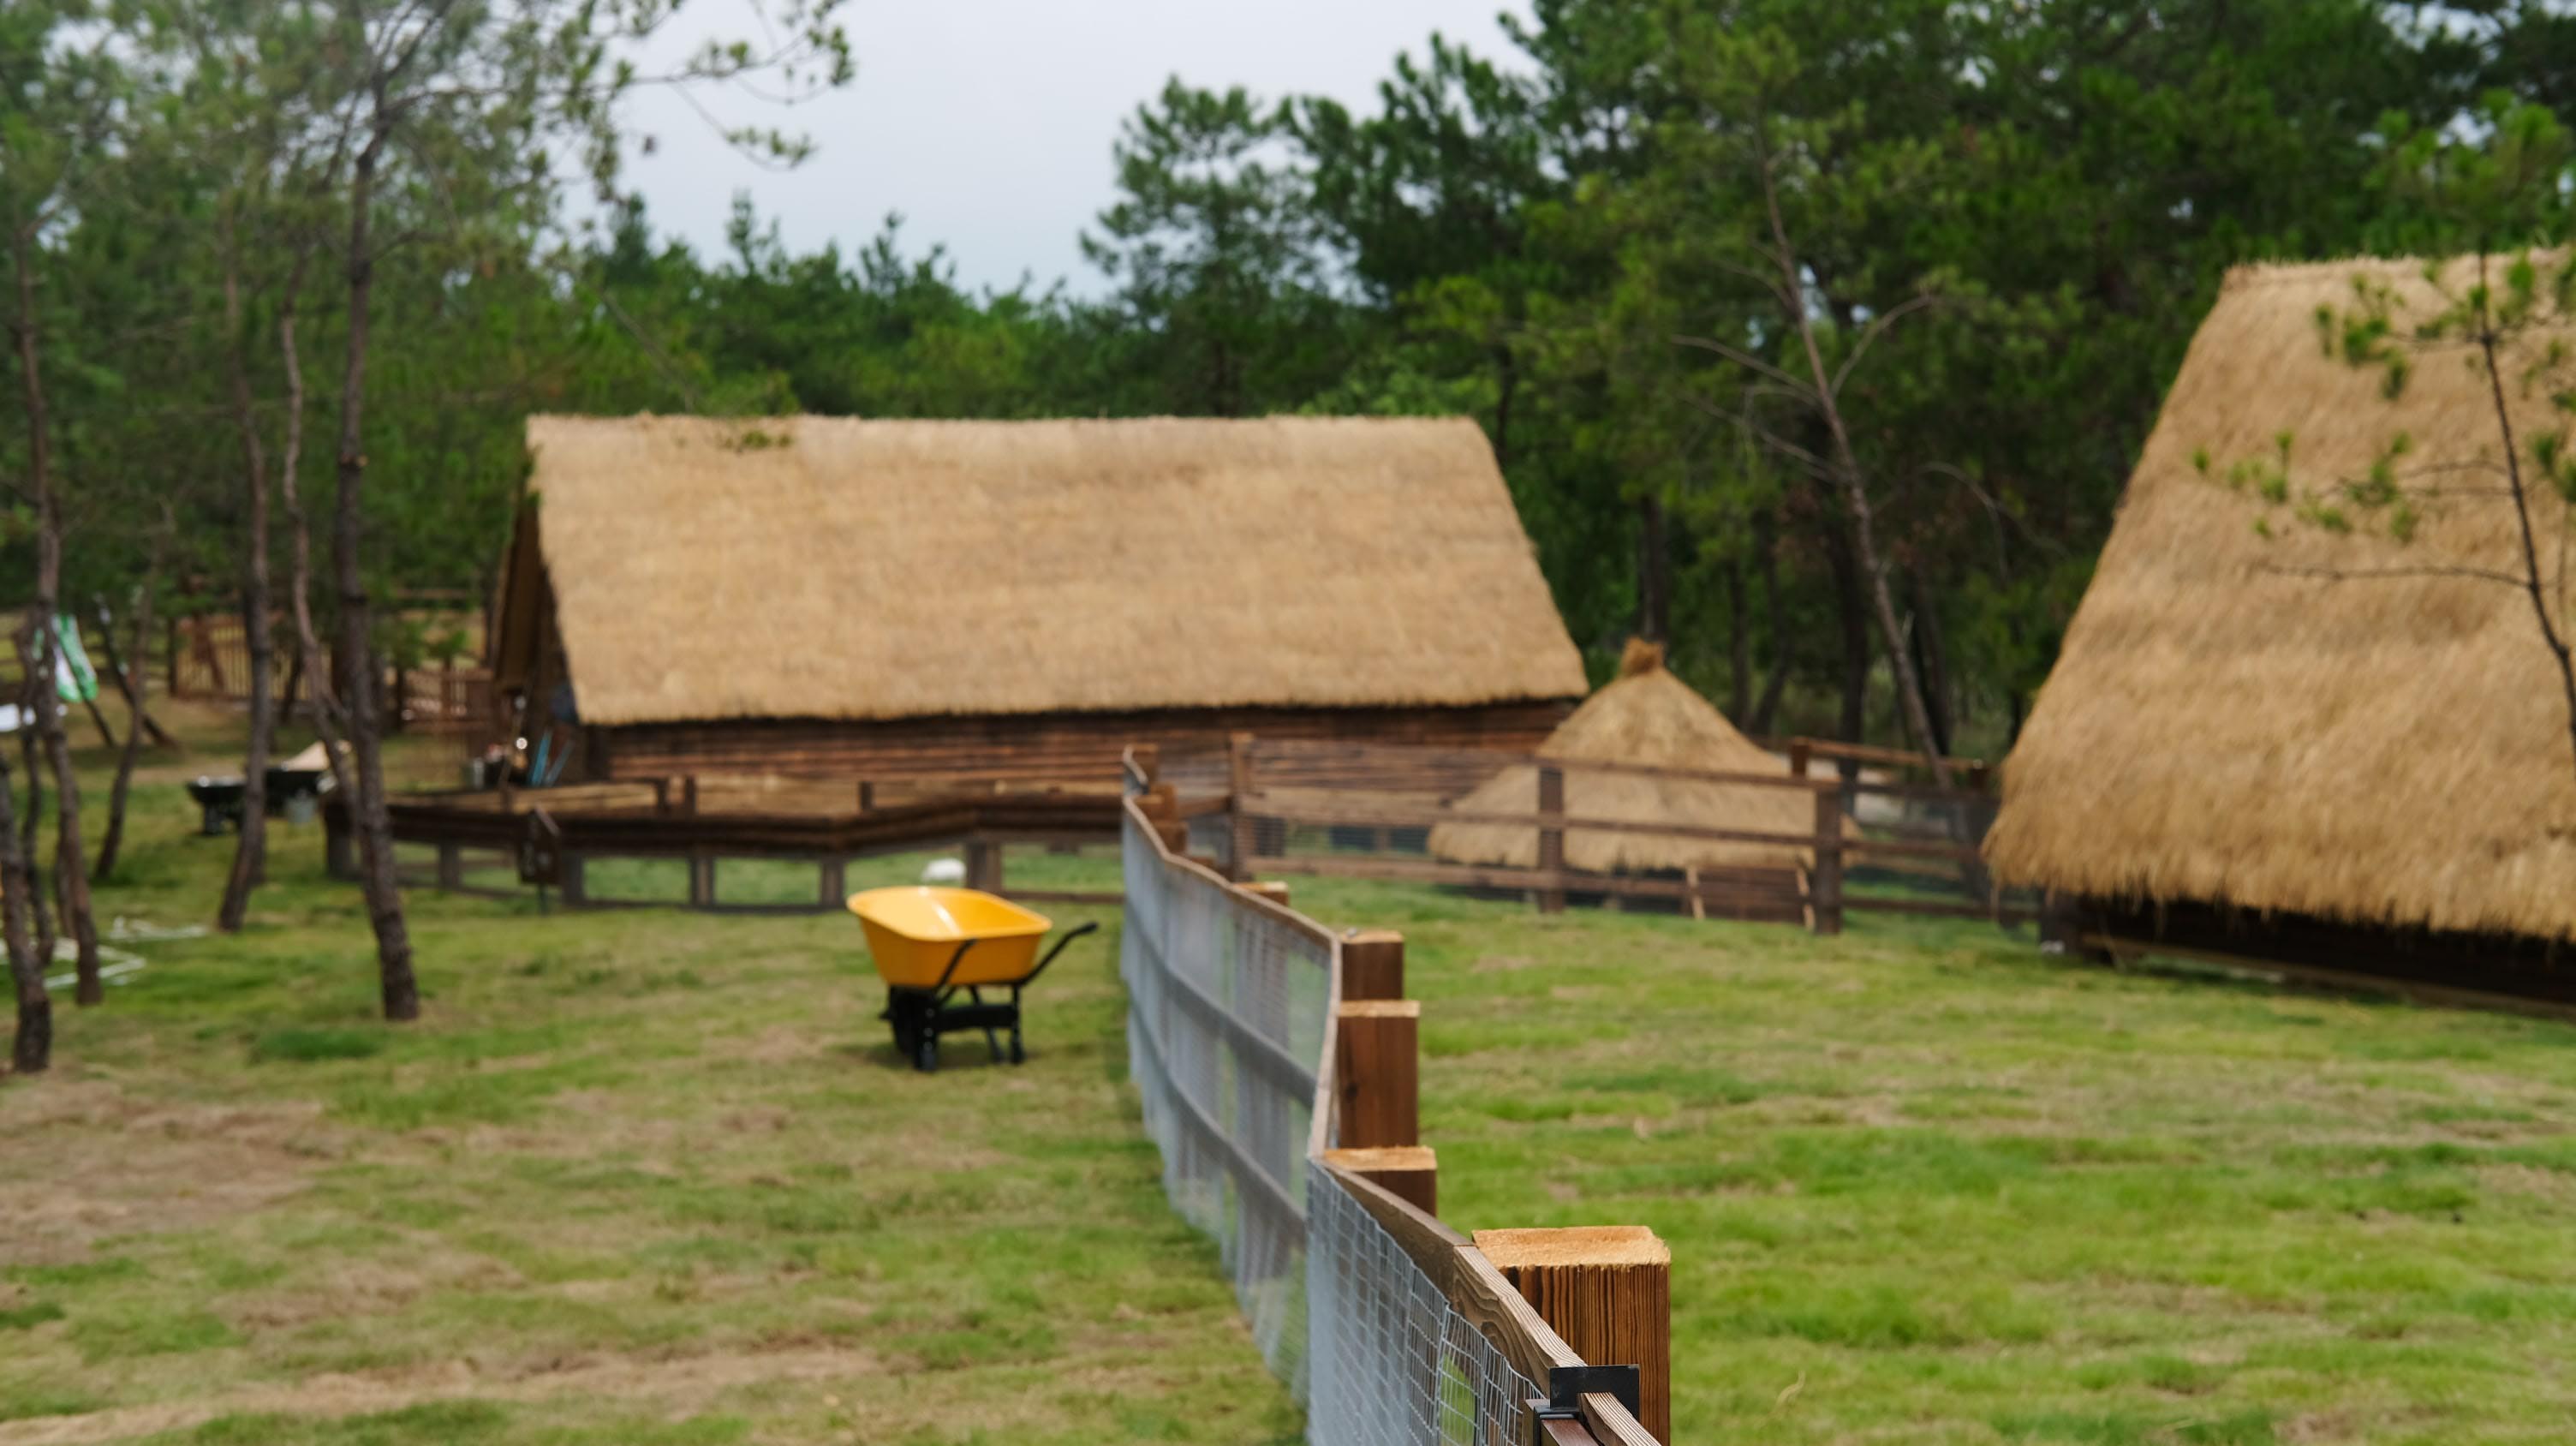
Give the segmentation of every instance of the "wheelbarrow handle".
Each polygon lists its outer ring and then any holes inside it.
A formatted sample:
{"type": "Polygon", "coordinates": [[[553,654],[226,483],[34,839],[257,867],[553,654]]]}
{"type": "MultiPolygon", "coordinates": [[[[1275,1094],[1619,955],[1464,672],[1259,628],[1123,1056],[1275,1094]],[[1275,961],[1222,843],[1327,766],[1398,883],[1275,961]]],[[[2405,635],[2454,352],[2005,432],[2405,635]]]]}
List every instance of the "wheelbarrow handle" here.
{"type": "Polygon", "coordinates": [[[1068,931],[1058,939],[1030,973],[1020,981],[1018,987],[1025,987],[1032,982],[1075,940],[1098,930],[1100,926],[1097,921],[1087,921],[1068,931]]]}
{"type": "Polygon", "coordinates": [[[935,993],[944,993],[947,989],[965,955],[979,940],[973,936],[961,941],[951,959],[931,992],[935,993]]]}

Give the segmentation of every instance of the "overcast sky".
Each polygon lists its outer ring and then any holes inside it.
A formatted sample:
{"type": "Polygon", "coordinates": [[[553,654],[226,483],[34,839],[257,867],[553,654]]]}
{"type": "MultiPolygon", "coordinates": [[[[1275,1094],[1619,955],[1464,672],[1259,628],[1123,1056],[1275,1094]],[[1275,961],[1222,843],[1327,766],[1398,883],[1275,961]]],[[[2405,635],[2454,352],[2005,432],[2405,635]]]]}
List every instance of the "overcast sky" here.
{"type": "MultiPolygon", "coordinates": [[[[1113,196],[1111,146],[1122,120],[1175,74],[1196,87],[1243,85],[1267,100],[1291,93],[1327,94],[1368,110],[1398,51],[1421,51],[1434,30],[1496,60],[1515,55],[1494,17],[1505,8],[1526,16],[1522,0],[855,0],[844,11],[859,70],[852,88],[787,112],[722,93],[702,100],[730,124],[772,124],[814,137],[820,151],[792,173],[770,174],[730,151],[680,97],[645,92],[630,100],[629,123],[655,140],[654,154],[630,157],[625,182],[643,193],[657,230],[682,236],[709,257],[719,252],[733,193],[748,190],[763,217],[779,219],[790,247],[803,251],[837,239],[849,251],[873,236],[887,211],[901,211],[908,255],[945,241],[965,285],[1006,287],[1031,272],[1041,285],[1060,276],[1087,293],[1102,284],[1081,259],[1076,235],[1113,196]]],[[[683,12],[696,36],[740,34],[745,0],[699,0],[683,12]]]]}

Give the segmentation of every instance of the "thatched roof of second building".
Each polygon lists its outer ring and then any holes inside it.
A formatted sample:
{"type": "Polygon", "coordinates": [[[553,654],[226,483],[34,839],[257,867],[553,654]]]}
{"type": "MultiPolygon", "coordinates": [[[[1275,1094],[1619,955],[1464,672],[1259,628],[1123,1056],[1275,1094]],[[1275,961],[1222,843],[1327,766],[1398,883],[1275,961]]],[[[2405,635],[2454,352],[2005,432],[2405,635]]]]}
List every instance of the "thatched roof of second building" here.
{"type": "MultiPolygon", "coordinates": [[[[2234,273],[2189,351],[2057,663],[2003,772],[2004,804],[1986,850],[2002,879],[2098,897],[2211,902],[2376,923],[2576,938],[2576,764],[2571,764],[2566,702],[2526,594],[2463,570],[2518,571],[2519,531],[2491,466],[2503,456],[2487,383],[2456,349],[2425,355],[2395,402],[2382,395],[2383,374],[2349,367],[2321,347],[2318,311],[2352,306],[2356,276],[2399,289],[2402,336],[2432,305],[2420,263],[2345,262],[2234,273]],[[2298,523],[2228,475],[2243,460],[2277,457],[2281,434],[2291,437],[2289,475],[2300,490],[2360,479],[2400,431],[2412,442],[2402,467],[2457,494],[2430,507],[2409,544],[2356,517],[2349,536],[2298,523]]],[[[2523,388],[2515,365],[2505,379],[2523,436],[2554,426],[2545,394],[2523,388]]],[[[2543,486],[2534,520],[2554,576],[2567,511],[2543,486]]]]}
{"type": "MultiPolygon", "coordinates": [[[[1790,776],[1783,762],[1746,738],[1713,706],[1663,667],[1661,649],[1632,641],[1618,678],[1593,695],[1553,733],[1538,752],[1549,757],[1715,772],[1790,776]]],[[[1563,777],[1567,817],[1794,835],[1815,833],[1814,793],[1808,790],[1570,769],[1563,777]]],[[[1806,867],[1813,852],[1793,845],[1728,842],[1653,833],[1568,829],[1564,845],[1569,867],[1602,873],[1758,867],[1806,867]]],[[[1535,867],[1538,854],[1537,829],[1514,825],[1445,823],[1433,829],[1428,844],[1434,856],[1456,863],[1535,867]]],[[[1457,811],[1528,815],[1537,811],[1537,768],[1515,763],[1454,803],[1457,811]]]]}
{"type": "Polygon", "coordinates": [[[647,418],[531,418],[536,531],[584,721],[607,725],[762,717],[848,719],[1230,706],[1423,707],[1579,697],[1585,677],[1482,433],[1468,420],[1316,418],[993,422],[647,418]]]}

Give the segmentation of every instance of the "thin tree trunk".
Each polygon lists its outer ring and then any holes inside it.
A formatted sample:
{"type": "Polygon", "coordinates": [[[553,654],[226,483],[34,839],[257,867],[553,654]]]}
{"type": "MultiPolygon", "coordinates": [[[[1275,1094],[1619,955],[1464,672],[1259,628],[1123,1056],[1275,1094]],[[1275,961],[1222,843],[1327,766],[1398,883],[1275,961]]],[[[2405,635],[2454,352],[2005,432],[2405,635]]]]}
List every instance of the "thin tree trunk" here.
{"type": "Polygon", "coordinates": [[[310,516],[303,504],[300,481],[305,394],[297,335],[297,301],[304,256],[300,258],[281,305],[278,334],[286,389],[279,469],[280,498],[289,518],[290,560],[289,600],[298,646],[297,669],[306,681],[315,729],[324,744],[325,759],[336,793],[344,800],[355,799],[354,781],[348,765],[348,750],[333,691],[328,685],[324,650],[310,604],[312,573],[310,516]]]}
{"type": "MultiPolygon", "coordinates": [[[[21,761],[28,780],[26,806],[18,821],[17,851],[28,884],[33,953],[41,968],[50,969],[55,957],[56,932],[51,894],[42,865],[38,841],[44,797],[37,732],[31,724],[21,727],[21,761]]],[[[35,630],[31,626],[21,652],[28,661],[29,688],[26,710],[32,718],[37,675],[33,668],[35,630]]]]}
{"type": "MultiPolygon", "coordinates": [[[[147,727],[147,714],[137,685],[124,683],[114,642],[114,622],[102,600],[97,607],[103,651],[110,668],[118,673],[130,711],[130,720],[111,790],[108,818],[91,876],[94,883],[103,883],[112,876],[120,853],[128,810],[131,783],[147,727]]],[[[149,566],[138,593],[135,621],[135,649],[139,657],[149,644],[160,563],[157,555],[149,566]]]]}
{"type": "Polygon", "coordinates": [[[77,946],[75,1003],[86,1007],[104,1001],[95,924],[91,910],[79,808],[79,792],[54,679],[55,660],[62,648],[58,619],[62,548],[62,519],[50,472],[50,441],[47,402],[40,373],[32,237],[23,228],[13,238],[18,307],[16,340],[28,434],[26,473],[37,516],[37,579],[29,604],[39,640],[32,672],[36,730],[56,778],[56,882],[61,910],[77,946]]]}
{"type": "Polygon", "coordinates": [[[1779,580],[1776,521],[1767,510],[1755,519],[1755,543],[1760,564],[1766,618],[1771,641],[1770,672],[1751,714],[1750,731],[1757,736],[1769,736],[1775,732],[1777,711],[1786,686],[1791,656],[1789,627],[1779,580]]]}
{"type": "Polygon", "coordinates": [[[363,411],[373,269],[370,232],[372,188],[388,122],[379,93],[369,141],[353,162],[347,254],[347,331],[336,470],[338,485],[333,531],[333,557],[342,650],[352,667],[342,680],[356,788],[349,803],[370,919],[378,944],[382,1006],[386,1019],[400,1021],[418,1017],[418,990],[394,860],[382,764],[380,711],[369,632],[370,610],[361,557],[364,482],[363,411]]]}
{"type": "Polygon", "coordinates": [[[1638,611],[1637,634],[1650,642],[1665,642],[1669,639],[1670,573],[1667,519],[1660,493],[1651,489],[1639,497],[1638,611]]]}
{"type": "Polygon", "coordinates": [[[1908,569],[1909,599],[1911,605],[1909,636],[1916,663],[1924,687],[1927,713],[1935,742],[1930,751],[1945,755],[1955,752],[1956,722],[1952,711],[1946,655],[1936,601],[1920,570],[1908,569]]]}
{"type": "Polygon", "coordinates": [[[82,699],[85,710],[98,734],[103,748],[115,749],[121,746],[119,737],[109,723],[94,697],[82,699]]]}
{"type": "Polygon", "coordinates": [[[20,1074],[40,1073],[49,1067],[52,1035],[51,1001],[44,980],[49,961],[37,956],[31,935],[33,877],[13,820],[14,784],[5,753],[0,751],[0,947],[4,947],[13,985],[15,1012],[11,1057],[13,1072],[20,1074]]]}
{"type": "MultiPolygon", "coordinates": [[[[147,740],[152,746],[182,755],[186,753],[185,747],[161,725],[150,711],[146,694],[149,680],[148,669],[129,671],[113,641],[113,632],[102,633],[103,649],[110,677],[117,687],[121,698],[139,721],[147,740]]],[[[148,637],[138,640],[137,659],[148,658],[148,637]]]]}
{"type": "Polygon", "coordinates": [[[265,880],[267,796],[266,783],[276,719],[274,642],[270,623],[269,488],[265,458],[254,410],[242,324],[237,252],[228,233],[225,239],[224,296],[230,394],[245,468],[246,533],[241,591],[243,623],[249,655],[249,736],[246,748],[242,823],[232,864],[219,907],[217,928],[227,934],[241,930],[252,890],[265,880]]]}
{"type": "Polygon", "coordinates": [[[1743,557],[1739,554],[1728,558],[1724,566],[1723,575],[1728,606],[1729,676],[1729,714],[1740,724],[1749,718],[1753,688],[1752,630],[1748,610],[1748,594],[1743,557]]]}
{"type": "MultiPolygon", "coordinates": [[[[2478,340],[2501,432],[2508,482],[2516,514],[2524,565],[2523,584],[2543,638],[2558,669],[2566,711],[2572,754],[2576,754],[2576,658],[2548,610],[2545,580],[2537,552],[2536,539],[2507,401],[2498,368],[2497,347],[2498,337],[2489,317],[2481,314],[2478,340]]],[[[2486,258],[2480,255],[2481,291],[2486,283],[2486,258]]]]}
{"type": "MultiPolygon", "coordinates": [[[[1851,541],[1894,673],[1901,715],[1926,757],[1937,787],[1948,788],[1952,782],[1949,767],[1938,750],[1921,687],[1898,621],[1874,533],[1873,511],[1850,437],[1838,406],[1836,383],[1826,368],[1809,310],[1800,304],[1787,307],[1801,342],[1816,400],[1832,439],[1835,468],[1851,528],[1851,541]]],[[[1762,169],[1767,211],[1785,299],[1793,301],[1804,295],[1803,276],[1780,209],[1774,167],[1766,154],[1762,169]]]]}
{"type": "Polygon", "coordinates": [[[1829,571],[1835,589],[1842,651],[1841,710],[1837,734],[1843,742],[1865,742],[1867,690],[1872,658],[1872,646],[1865,589],[1846,523],[1829,501],[1820,511],[1829,571]]]}

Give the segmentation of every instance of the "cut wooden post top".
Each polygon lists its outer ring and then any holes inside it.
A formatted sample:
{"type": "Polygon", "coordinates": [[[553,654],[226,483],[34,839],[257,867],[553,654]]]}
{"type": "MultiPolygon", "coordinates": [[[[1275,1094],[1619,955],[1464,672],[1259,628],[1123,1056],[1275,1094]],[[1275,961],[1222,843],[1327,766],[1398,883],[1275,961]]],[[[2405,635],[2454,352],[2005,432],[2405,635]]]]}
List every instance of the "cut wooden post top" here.
{"type": "Polygon", "coordinates": [[[1337,1014],[1343,1018],[1418,1018],[1421,1010],[1420,1002],[1413,1000],[1347,1000],[1337,1006],[1337,1014]]]}
{"type": "Polygon", "coordinates": [[[1323,1155],[1327,1162],[1355,1174],[1365,1176],[1385,1172],[1436,1170],[1436,1153],[1432,1147],[1416,1146],[1349,1147],[1327,1149],[1323,1155]]]}
{"type": "Polygon", "coordinates": [[[1285,907],[1290,904],[1290,886],[1286,882],[1270,881],[1247,881],[1240,886],[1245,892],[1253,894],[1285,907]]]}
{"type": "Polygon", "coordinates": [[[1594,1226],[1590,1227],[1484,1229],[1473,1232],[1473,1244],[1499,1269],[1562,1266],[1670,1266],[1671,1250],[1648,1226],[1594,1226]]]}
{"type": "Polygon", "coordinates": [[[1351,929],[1344,934],[1340,945],[1343,970],[1342,994],[1345,999],[1396,999],[1404,996],[1404,936],[1396,931],[1384,929],[1351,929]]]}

